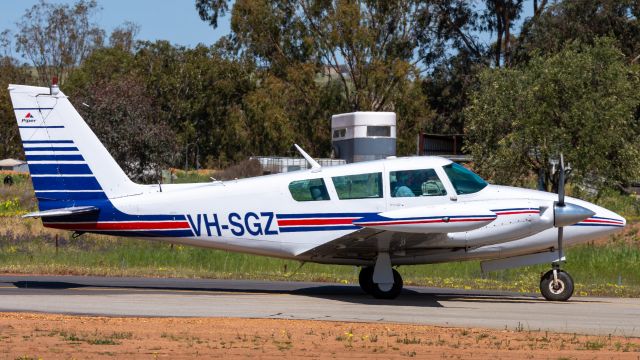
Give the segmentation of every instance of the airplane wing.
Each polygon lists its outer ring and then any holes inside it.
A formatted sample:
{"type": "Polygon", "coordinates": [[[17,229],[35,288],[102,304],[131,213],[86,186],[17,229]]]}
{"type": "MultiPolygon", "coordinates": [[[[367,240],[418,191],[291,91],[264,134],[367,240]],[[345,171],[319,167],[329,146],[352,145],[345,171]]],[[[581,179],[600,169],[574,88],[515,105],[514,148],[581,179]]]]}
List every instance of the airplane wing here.
{"type": "MultiPolygon", "coordinates": [[[[321,258],[368,259],[374,259],[381,250],[402,256],[420,255],[445,250],[433,245],[445,241],[449,233],[462,232],[480,228],[490,223],[496,219],[497,215],[482,204],[472,204],[468,203],[436,206],[423,206],[407,208],[385,212],[355,220],[353,224],[361,227],[359,230],[328,242],[298,255],[310,257],[315,261],[321,261],[321,258]]],[[[456,250],[448,246],[445,251],[456,250]]]]}
{"type": "Polygon", "coordinates": [[[380,249],[388,249],[390,253],[395,254],[409,255],[413,254],[418,255],[428,252],[433,252],[434,248],[429,245],[431,243],[441,239],[446,239],[447,235],[442,233],[436,234],[422,234],[373,229],[374,228],[363,228],[354,232],[323,244],[298,255],[311,258],[315,261],[322,262],[321,258],[334,259],[356,259],[371,260],[375,259],[380,249]]]}

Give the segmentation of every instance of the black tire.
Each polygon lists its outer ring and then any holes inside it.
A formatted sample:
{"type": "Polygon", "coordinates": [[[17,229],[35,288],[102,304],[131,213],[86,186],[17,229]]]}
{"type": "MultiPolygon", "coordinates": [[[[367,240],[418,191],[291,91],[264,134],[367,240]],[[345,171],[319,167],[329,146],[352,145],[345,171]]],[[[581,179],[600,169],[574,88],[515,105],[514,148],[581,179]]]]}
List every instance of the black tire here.
{"type": "Polygon", "coordinates": [[[540,283],[540,290],[544,298],[551,301],[567,301],[572,295],[574,291],[574,282],[570,275],[564,271],[560,270],[558,272],[558,287],[554,289],[553,280],[553,270],[550,270],[542,276],[540,283]]]}
{"type": "Polygon", "coordinates": [[[373,286],[371,294],[376,298],[381,299],[393,299],[397,297],[401,292],[403,287],[403,283],[401,275],[394,269],[392,269],[394,279],[394,283],[391,289],[387,291],[384,291],[379,288],[378,284],[372,283],[373,286]]]}
{"type": "Polygon", "coordinates": [[[370,266],[365,267],[361,268],[359,275],[359,284],[361,288],[364,292],[368,294],[372,294],[373,290],[373,285],[374,285],[372,280],[374,268],[370,266]]]}

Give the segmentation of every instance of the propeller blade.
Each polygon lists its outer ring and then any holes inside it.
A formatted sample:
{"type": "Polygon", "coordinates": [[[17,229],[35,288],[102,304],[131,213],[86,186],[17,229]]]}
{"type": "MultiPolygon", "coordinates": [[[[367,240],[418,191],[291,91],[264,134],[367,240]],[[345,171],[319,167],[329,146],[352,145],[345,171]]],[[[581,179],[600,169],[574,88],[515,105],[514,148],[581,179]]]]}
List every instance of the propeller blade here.
{"type": "MultiPolygon", "coordinates": [[[[558,201],[556,206],[560,208],[565,208],[565,173],[563,153],[560,153],[560,163],[558,185],[558,201]]],[[[561,225],[558,229],[558,237],[557,241],[558,249],[558,267],[561,263],[562,256],[563,250],[563,228],[561,225]]],[[[556,212],[556,218],[557,216],[557,210],[556,212]]]]}
{"type": "Polygon", "coordinates": [[[559,227],[558,230],[558,263],[560,263],[563,256],[563,227],[559,227]]]}
{"type": "Polygon", "coordinates": [[[560,173],[558,177],[558,206],[564,206],[564,157],[561,152],[560,157],[560,169],[558,170],[560,173]]]}
{"type": "Polygon", "coordinates": [[[558,206],[564,206],[565,204],[564,200],[565,196],[565,172],[563,155],[561,152],[560,157],[560,162],[558,186],[558,206]]]}

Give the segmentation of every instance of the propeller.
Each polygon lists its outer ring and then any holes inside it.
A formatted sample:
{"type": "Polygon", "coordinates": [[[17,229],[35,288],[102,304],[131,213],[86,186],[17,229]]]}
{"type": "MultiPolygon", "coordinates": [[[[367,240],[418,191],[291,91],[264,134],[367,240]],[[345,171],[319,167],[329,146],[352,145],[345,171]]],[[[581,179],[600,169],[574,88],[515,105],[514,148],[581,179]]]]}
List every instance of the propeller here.
{"type": "Polygon", "coordinates": [[[559,172],[558,189],[557,194],[558,192],[558,199],[557,206],[564,207],[565,205],[564,201],[565,193],[565,172],[563,155],[561,152],[560,157],[560,162],[559,166],[560,166],[559,172]]]}
{"type": "Polygon", "coordinates": [[[562,154],[560,154],[558,185],[557,193],[558,195],[558,200],[554,204],[554,226],[558,228],[558,239],[557,243],[558,249],[558,263],[559,265],[563,255],[563,228],[580,222],[595,215],[593,211],[584,207],[570,203],[565,203],[565,174],[564,159],[562,154]]]}
{"type": "MultiPolygon", "coordinates": [[[[558,200],[555,205],[554,210],[558,208],[565,208],[565,174],[563,154],[561,152],[560,157],[560,163],[558,185],[557,194],[558,192],[558,200]]],[[[563,226],[558,226],[558,236],[557,240],[558,248],[558,265],[560,265],[563,255],[563,226]]],[[[558,213],[556,210],[556,214],[558,213]]]]}

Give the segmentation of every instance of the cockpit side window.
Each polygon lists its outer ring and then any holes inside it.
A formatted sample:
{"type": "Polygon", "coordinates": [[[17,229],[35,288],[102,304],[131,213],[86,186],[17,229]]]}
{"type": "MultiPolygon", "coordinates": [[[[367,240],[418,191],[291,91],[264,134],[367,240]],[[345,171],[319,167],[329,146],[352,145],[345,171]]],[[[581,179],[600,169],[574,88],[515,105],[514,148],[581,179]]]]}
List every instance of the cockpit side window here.
{"type": "Polygon", "coordinates": [[[391,197],[406,197],[429,196],[443,196],[447,194],[445,187],[433,169],[419,169],[415,170],[391,171],[389,176],[390,182],[391,197]]]}
{"type": "Polygon", "coordinates": [[[337,193],[340,200],[355,199],[380,198],[382,197],[382,173],[369,173],[367,174],[363,174],[342,176],[332,177],[333,182],[337,193]]]}
{"type": "Polygon", "coordinates": [[[443,167],[445,171],[458,195],[476,193],[483,189],[488,185],[481,177],[464,167],[456,163],[452,163],[443,167]]]}
{"type": "Polygon", "coordinates": [[[317,201],[330,200],[330,197],[328,193],[323,178],[318,178],[316,179],[309,179],[294,181],[289,184],[289,190],[294,200],[299,201],[317,201]]]}

